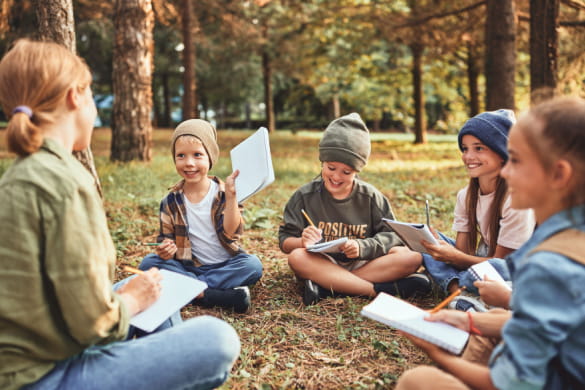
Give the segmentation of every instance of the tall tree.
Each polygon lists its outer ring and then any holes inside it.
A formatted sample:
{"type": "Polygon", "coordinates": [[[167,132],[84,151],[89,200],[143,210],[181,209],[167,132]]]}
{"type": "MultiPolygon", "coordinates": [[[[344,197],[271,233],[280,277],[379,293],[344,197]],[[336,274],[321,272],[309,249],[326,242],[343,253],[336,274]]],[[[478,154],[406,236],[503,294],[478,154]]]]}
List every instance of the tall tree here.
{"type": "Polygon", "coordinates": [[[196,51],[194,43],[195,24],[193,0],[182,0],[182,24],[183,42],[184,46],[183,51],[183,104],[182,108],[183,112],[182,116],[183,120],[199,117],[197,106],[198,107],[196,89],[197,91],[196,72],[196,51]]]}
{"type": "Polygon", "coordinates": [[[516,26],[513,0],[487,0],[486,31],[485,35],[486,45],[485,69],[486,85],[486,110],[492,110],[503,108],[515,109],[515,76],[516,54],[516,26]]]}
{"type": "Polygon", "coordinates": [[[151,158],[152,126],[150,115],[152,110],[152,88],[153,54],[154,49],[153,40],[154,15],[151,0],[116,0],[115,7],[115,42],[114,49],[113,82],[114,99],[112,129],[111,160],[117,161],[143,160],[148,162],[151,158]]]}
{"type": "Polygon", "coordinates": [[[273,132],[276,127],[274,107],[274,99],[272,89],[272,75],[273,71],[272,66],[272,57],[270,53],[269,44],[268,25],[262,25],[262,35],[264,39],[264,44],[261,50],[262,64],[262,70],[264,90],[265,115],[267,127],[269,132],[273,132]]]}
{"type": "MultiPolygon", "coordinates": [[[[70,50],[75,53],[76,49],[75,29],[72,0],[33,0],[34,8],[36,12],[38,23],[38,38],[44,40],[53,41],[66,47],[70,50]]],[[[100,196],[102,196],[102,190],[90,146],[86,150],[73,152],[74,156],[85,166],[93,177],[100,196]]]]}
{"type": "Polygon", "coordinates": [[[559,0],[530,0],[530,79],[531,101],[534,102],[542,98],[549,98],[554,95],[557,83],[558,40],[557,35],[559,9],[560,4],[559,0]]]}

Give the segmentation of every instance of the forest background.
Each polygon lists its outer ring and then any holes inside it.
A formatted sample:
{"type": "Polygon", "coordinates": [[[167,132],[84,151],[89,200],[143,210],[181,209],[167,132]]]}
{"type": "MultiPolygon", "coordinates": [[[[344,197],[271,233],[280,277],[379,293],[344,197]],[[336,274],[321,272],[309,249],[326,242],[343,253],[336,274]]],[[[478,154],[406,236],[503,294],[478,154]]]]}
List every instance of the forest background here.
{"type": "MultiPolygon", "coordinates": [[[[191,305],[184,310],[185,317],[206,313],[224,318],[236,328],[242,340],[242,352],[224,388],[296,388],[319,389],[358,388],[392,388],[403,369],[426,361],[419,351],[390,329],[361,317],[358,312],[367,300],[360,298],[328,299],[312,307],[302,307],[300,289],[277,246],[277,230],[285,203],[295,189],[319,173],[317,147],[321,132],[332,118],[354,111],[360,113],[372,131],[373,154],[361,177],[378,187],[390,199],[398,220],[423,222],[424,200],[430,200],[433,227],[450,234],[454,195],[466,182],[456,143],[456,131],[468,117],[484,110],[506,107],[521,111],[540,98],[558,94],[585,95],[585,0],[393,0],[308,0],[304,1],[156,0],[0,0],[0,52],[4,53],[15,39],[26,36],[57,41],[84,57],[94,73],[93,89],[100,114],[91,148],[77,156],[91,171],[103,196],[110,228],[118,253],[118,265],[136,265],[149,250],[141,243],[155,239],[158,203],[177,176],[168,149],[171,130],[183,118],[202,117],[217,125],[222,158],[212,173],[224,178],[230,173],[229,150],[259,126],[269,127],[276,182],[246,203],[246,249],[262,258],[266,273],[253,290],[253,308],[244,315],[218,310],[205,311],[191,305]]],[[[0,139],[0,175],[15,157],[7,151],[3,135],[0,139]]],[[[430,308],[439,297],[435,295],[415,303],[430,308]]]]}

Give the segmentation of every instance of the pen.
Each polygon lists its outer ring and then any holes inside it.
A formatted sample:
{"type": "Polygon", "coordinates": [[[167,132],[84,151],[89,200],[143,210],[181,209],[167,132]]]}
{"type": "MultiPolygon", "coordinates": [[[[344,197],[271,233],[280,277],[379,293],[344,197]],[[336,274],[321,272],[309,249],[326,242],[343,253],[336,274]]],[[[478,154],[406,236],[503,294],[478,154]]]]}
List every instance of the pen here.
{"type": "Polygon", "coordinates": [[[429,204],[428,199],[424,202],[426,202],[426,219],[427,225],[430,229],[430,219],[429,204]]]}
{"type": "Polygon", "coordinates": [[[124,267],[123,265],[123,270],[127,272],[129,272],[135,274],[142,274],[145,272],[143,271],[138,269],[130,266],[125,265],[124,267]]]}
{"type": "Polygon", "coordinates": [[[306,219],[309,223],[311,226],[315,227],[315,226],[313,222],[303,208],[302,210],[301,208],[301,212],[306,219]]]}
{"type": "Polygon", "coordinates": [[[157,242],[155,243],[142,243],[143,245],[150,246],[158,246],[162,244],[162,242],[157,242]]]}
{"type": "Polygon", "coordinates": [[[453,299],[463,291],[466,289],[466,286],[462,286],[464,287],[459,288],[440,303],[434,308],[429,312],[432,314],[437,312],[440,310],[450,303],[453,299]]]}

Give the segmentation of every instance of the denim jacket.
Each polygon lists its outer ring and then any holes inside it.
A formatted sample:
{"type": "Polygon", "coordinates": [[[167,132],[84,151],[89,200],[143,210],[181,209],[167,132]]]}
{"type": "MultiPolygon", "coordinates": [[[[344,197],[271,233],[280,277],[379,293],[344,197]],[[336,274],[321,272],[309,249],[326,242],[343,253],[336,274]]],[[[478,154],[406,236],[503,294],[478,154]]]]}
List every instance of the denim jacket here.
{"type": "Polygon", "coordinates": [[[559,232],[568,228],[585,231],[585,205],[580,205],[553,215],[538,227],[530,240],[507,258],[514,285],[511,301],[512,317],[503,328],[503,342],[493,352],[490,363],[490,374],[493,382],[498,389],[542,389],[553,368],[549,364],[552,359],[558,358],[565,370],[581,382],[585,382],[585,288],[585,266],[557,253],[541,251],[530,253],[533,249],[546,239],[559,232]]]}

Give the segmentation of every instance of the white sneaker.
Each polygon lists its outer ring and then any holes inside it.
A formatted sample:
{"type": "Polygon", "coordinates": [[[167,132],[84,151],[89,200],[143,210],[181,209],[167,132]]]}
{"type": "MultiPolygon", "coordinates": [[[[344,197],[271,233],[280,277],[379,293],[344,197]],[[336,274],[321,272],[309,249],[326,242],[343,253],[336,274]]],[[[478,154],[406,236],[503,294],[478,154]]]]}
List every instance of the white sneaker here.
{"type": "Polygon", "coordinates": [[[456,297],[449,303],[448,308],[468,312],[466,311],[480,312],[484,312],[488,311],[488,307],[480,299],[467,295],[461,295],[456,297]]]}

